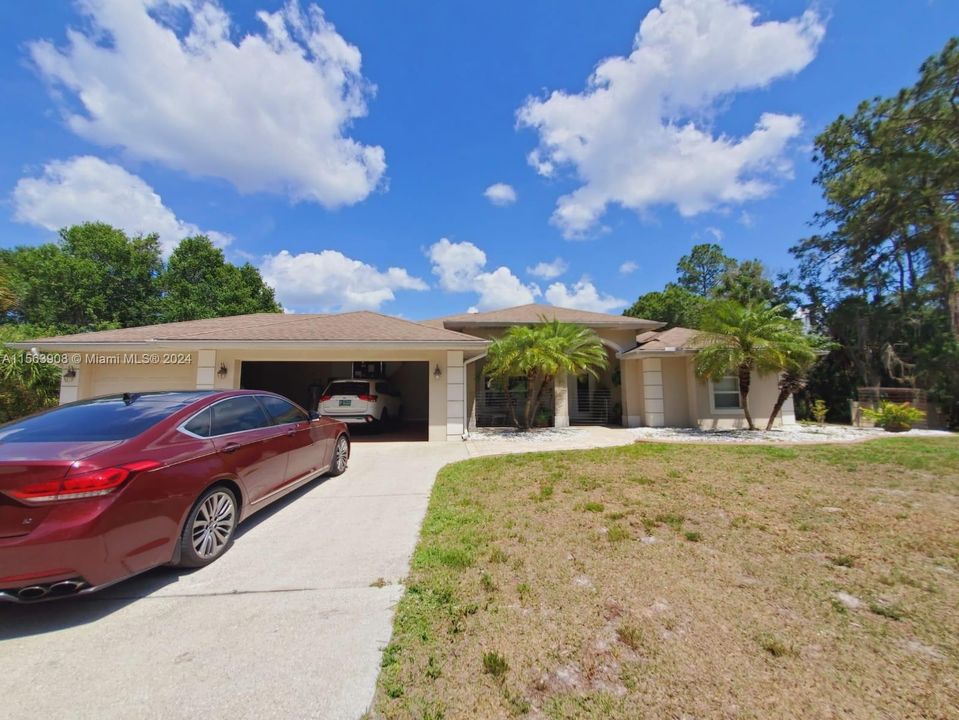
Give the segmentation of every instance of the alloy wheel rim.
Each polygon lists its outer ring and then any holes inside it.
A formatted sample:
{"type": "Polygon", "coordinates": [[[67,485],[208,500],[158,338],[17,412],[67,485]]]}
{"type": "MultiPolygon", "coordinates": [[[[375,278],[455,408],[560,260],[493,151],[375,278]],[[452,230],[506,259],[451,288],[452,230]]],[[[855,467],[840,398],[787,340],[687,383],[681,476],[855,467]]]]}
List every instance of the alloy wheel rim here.
{"type": "Polygon", "coordinates": [[[233,498],[227,492],[215,492],[206,499],[198,509],[195,515],[192,529],[192,547],[199,557],[206,559],[214,557],[224,550],[231,536],[235,526],[236,516],[233,498]]]}
{"type": "Polygon", "coordinates": [[[336,455],[336,463],[338,471],[343,471],[346,467],[348,450],[346,440],[340,439],[337,444],[336,455]]]}

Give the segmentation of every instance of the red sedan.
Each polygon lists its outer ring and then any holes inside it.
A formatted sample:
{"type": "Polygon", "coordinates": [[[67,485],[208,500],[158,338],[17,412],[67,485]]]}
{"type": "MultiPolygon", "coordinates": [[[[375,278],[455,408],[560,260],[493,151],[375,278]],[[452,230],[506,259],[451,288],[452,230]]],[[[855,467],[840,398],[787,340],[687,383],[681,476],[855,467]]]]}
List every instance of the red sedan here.
{"type": "Polygon", "coordinates": [[[302,408],[273,393],[237,390],[129,393],[70,403],[0,427],[0,600],[25,602],[91,592],[164,563],[195,568],[216,560],[231,546],[238,523],[275,500],[323,474],[338,475],[346,470],[351,445],[345,424],[329,418],[311,418],[302,408]]]}

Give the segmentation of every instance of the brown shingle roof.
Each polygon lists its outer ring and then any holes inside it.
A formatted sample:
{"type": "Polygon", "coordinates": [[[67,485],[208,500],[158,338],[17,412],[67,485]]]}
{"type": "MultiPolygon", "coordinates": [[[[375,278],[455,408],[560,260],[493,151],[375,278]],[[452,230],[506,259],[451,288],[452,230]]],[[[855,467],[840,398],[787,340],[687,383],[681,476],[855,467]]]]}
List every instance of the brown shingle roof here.
{"type": "Polygon", "coordinates": [[[622,355],[622,357],[633,357],[640,356],[644,353],[654,352],[672,352],[693,351],[697,349],[694,339],[699,331],[689,328],[675,327],[667,330],[641,333],[637,337],[638,346],[622,355]]]}
{"type": "Polygon", "coordinates": [[[375,342],[474,343],[480,346],[486,342],[469,335],[368,311],[360,311],[338,314],[282,314],[264,313],[198,320],[41,338],[30,342],[34,345],[86,343],[99,344],[184,341],[192,344],[200,342],[375,342]]]}
{"type": "Polygon", "coordinates": [[[423,323],[434,327],[457,328],[455,329],[482,326],[499,326],[537,324],[544,317],[549,320],[558,320],[593,327],[613,327],[625,329],[649,330],[661,327],[663,323],[626,316],[600,313],[533,303],[509,308],[479,313],[468,313],[443,317],[425,321],[423,323]]]}

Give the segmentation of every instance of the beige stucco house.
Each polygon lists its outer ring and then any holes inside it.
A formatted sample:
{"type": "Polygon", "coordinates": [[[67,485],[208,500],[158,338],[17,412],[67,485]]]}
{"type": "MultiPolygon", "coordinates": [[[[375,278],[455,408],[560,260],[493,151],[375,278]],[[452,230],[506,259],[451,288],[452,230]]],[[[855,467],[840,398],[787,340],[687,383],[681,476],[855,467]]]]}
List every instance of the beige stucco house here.
{"type": "MultiPolygon", "coordinates": [[[[484,313],[470,313],[418,323],[372,312],[329,314],[254,314],[43,338],[16,346],[40,353],[62,366],[61,403],[110,393],[168,389],[254,388],[279,392],[309,407],[331,379],[367,376],[386,376],[403,394],[403,421],[421,431],[412,435],[435,441],[458,439],[475,427],[506,424],[507,416],[501,392],[487,381],[483,370],[488,343],[512,325],[538,323],[544,318],[578,323],[595,330],[607,349],[609,366],[598,379],[565,377],[555,381],[541,422],[558,426],[593,423],[638,426],[740,427],[744,424],[734,377],[715,382],[696,378],[693,369],[694,349],[689,345],[695,331],[679,328],[659,332],[662,322],[533,304],[484,313]]],[[[755,378],[750,394],[750,408],[756,421],[765,423],[777,394],[777,378],[771,375],[755,378]]],[[[795,422],[790,399],[776,422],[795,422]]]]}
{"type": "MultiPolygon", "coordinates": [[[[530,324],[553,319],[580,324],[594,330],[607,349],[608,367],[598,379],[586,376],[557,378],[553,388],[550,425],[561,426],[581,424],[620,424],[630,427],[648,426],[697,427],[708,429],[724,429],[745,427],[745,419],[739,403],[738,378],[730,377],[715,382],[695,377],[693,360],[695,353],[692,343],[697,331],[678,327],[660,332],[663,322],[534,304],[490,312],[461,314],[429,321],[425,324],[483,338],[498,338],[509,326],[530,324]]],[[[488,424],[501,424],[505,417],[502,394],[486,381],[483,371],[484,355],[467,360],[467,421],[470,429],[488,424]]],[[[778,376],[770,374],[754,378],[750,391],[750,409],[756,423],[765,425],[778,395],[778,376]]],[[[776,424],[796,422],[791,397],[784,405],[776,424]]]]}

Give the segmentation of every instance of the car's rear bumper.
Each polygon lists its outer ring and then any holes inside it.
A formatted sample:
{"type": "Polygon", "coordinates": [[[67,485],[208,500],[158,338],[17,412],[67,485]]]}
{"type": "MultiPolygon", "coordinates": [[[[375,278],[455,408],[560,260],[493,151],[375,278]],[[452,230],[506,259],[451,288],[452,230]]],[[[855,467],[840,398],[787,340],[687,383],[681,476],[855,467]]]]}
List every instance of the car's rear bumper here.
{"type": "Polygon", "coordinates": [[[329,418],[349,424],[368,424],[376,421],[375,417],[371,415],[341,415],[330,413],[321,413],[321,416],[329,418]]]}
{"type": "MultiPolygon", "coordinates": [[[[111,507],[112,497],[59,504],[35,530],[26,535],[0,539],[0,601],[24,601],[21,591],[25,588],[41,587],[48,589],[65,581],[79,583],[75,593],[61,587],[63,596],[90,592],[171,560],[179,528],[171,521],[143,516],[137,509],[111,507]]],[[[49,592],[29,600],[48,599],[49,592]]]]}
{"type": "Polygon", "coordinates": [[[60,583],[77,583],[76,592],[53,592],[52,596],[76,594],[81,590],[126,577],[130,572],[122,567],[112,567],[104,559],[107,555],[104,538],[97,537],[51,540],[40,537],[29,536],[0,540],[0,601],[14,601],[39,600],[51,595],[51,589],[60,583]],[[21,591],[28,588],[41,588],[43,593],[28,593],[37,597],[21,596],[21,591]]]}

